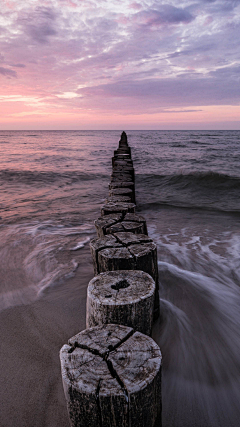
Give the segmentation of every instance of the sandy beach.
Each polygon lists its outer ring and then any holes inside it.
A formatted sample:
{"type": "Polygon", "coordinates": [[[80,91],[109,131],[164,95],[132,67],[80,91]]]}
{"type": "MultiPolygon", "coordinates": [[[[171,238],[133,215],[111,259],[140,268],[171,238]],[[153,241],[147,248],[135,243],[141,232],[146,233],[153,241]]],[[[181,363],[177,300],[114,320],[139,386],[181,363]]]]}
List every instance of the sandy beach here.
{"type": "Polygon", "coordinates": [[[0,423],[1,427],[64,427],[68,426],[68,416],[62,386],[59,357],[59,350],[68,340],[73,335],[85,328],[85,314],[86,288],[89,281],[93,276],[89,247],[85,247],[81,253],[84,263],[79,268],[74,278],[70,279],[47,294],[43,298],[28,305],[24,305],[7,309],[0,314],[1,357],[0,374],[0,388],[1,400],[0,423]]]}

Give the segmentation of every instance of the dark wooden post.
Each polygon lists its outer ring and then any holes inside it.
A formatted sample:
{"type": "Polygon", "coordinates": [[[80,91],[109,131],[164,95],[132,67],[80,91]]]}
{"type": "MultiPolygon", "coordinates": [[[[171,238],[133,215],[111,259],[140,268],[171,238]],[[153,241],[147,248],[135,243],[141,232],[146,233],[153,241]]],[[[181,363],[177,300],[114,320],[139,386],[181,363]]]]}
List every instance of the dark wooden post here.
{"type": "Polygon", "coordinates": [[[129,212],[130,213],[135,213],[135,204],[131,203],[123,203],[125,202],[119,203],[108,202],[102,206],[101,213],[102,215],[106,215],[114,213],[120,213],[125,214],[129,212]]]}

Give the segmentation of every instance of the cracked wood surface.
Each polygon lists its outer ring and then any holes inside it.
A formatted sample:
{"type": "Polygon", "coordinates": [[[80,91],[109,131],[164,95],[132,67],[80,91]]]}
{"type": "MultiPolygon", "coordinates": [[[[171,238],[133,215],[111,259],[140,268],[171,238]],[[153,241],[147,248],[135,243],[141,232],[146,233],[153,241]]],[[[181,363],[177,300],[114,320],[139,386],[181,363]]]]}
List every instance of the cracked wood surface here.
{"type": "Polygon", "coordinates": [[[113,323],[116,324],[126,325],[147,335],[151,335],[153,320],[153,312],[155,292],[155,283],[151,276],[142,271],[136,271],[123,270],[119,271],[113,271],[102,273],[92,279],[89,283],[87,293],[87,305],[86,324],[87,328],[103,324],[113,323]]]}
{"type": "Polygon", "coordinates": [[[157,251],[156,244],[147,236],[143,234],[136,234],[129,232],[117,232],[112,235],[108,235],[103,238],[92,240],[90,244],[94,266],[95,275],[103,272],[117,270],[141,270],[149,274],[154,280],[156,285],[154,309],[154,318],[157,318],[159,314],[159,293],[158,274],[157,251]],[[104,239],[110,236],[116,241],[111,240],[112,244],[109,244],[109,239],[106,240],[107,244],[104,247],[104,239]],[[98,239],[101,243],[100,245],[98,239]]]}
{"type": "Polygon", "coordinates": [[[128,327],[110,324],[96,327],[81,332],[70,339],[68,343],[61,348],[60,355],[64,391],[66,396],[70,418],[71,426],[78,427],[153,427],[156,420],[161,414],[161,352],[156,343],[150,338],[128,327]]]}
{"type": "Polygon", "coordinates": [[[112,234],[121,231],[132,232],[136,234],[148,234],[147,229],[146,222],[145,218],[139,215],[133,213],[129,213],[125,214],[117,213],[119,214],[113,214],[105,215],[99,218],[94,222],[98,237],[103,237],[107,234],[112,234]]]}
{"type": "Polygon", "coordinates": [[[123,203],[117,203],[109,202],[105,204],[104,204],[101,209],[101,215],[106,215],[114,213],[119,213],[126,214],[127,212],[131,213],[135,213],[135,204],[133,203],[127,203],[121,202],[123,203]]]}

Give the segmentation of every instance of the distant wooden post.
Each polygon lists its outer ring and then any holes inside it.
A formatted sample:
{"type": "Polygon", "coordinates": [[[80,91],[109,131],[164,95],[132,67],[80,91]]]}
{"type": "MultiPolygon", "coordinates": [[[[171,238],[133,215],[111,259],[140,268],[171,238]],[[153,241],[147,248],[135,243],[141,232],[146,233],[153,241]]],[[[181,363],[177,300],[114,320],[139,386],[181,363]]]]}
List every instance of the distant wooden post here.
{"type": "Polygon", "coordinates": [[[103,324],[111,323],[129,326],[149,336],[152,330],[154,301],[155,287],[155,283],[151,276],[144,272],[135,270],[134,271],[124,270],[122,271],[111,271],[99,274],[89,282],[87,294],[87,307],[86,324],[87,328],[103,324]]]}
{"type": "Polygon", "coordinates": [[[109,193],[110,196],[114,196],[118,195],[122,196],[126,196],[130,197],[132,203],[133,202],[134,204],[134,197],[132,189],[125,187],[121,187],[123,188],[115,188],[110,190],[109,193]]]}
{"type": "Polygon", "coordinates": [[[135,213],[135,204],[131,203],[126,203],[122,202],[117,203],[109,202],[105,204],[104,204],[101,209],[101,213],[102,215],[106,215],[114,213],[120,213],[125,214],[129,212],[130,213],[135,213]]]}
{"type": "Polygon", "coordinates": [[[131,197],[126,196],[122,195],[109,195],[105,202],[108,203],[130,203],[132,202],[131,197]]]}
{"type": "Polygon", "coordinates": [[[161,405],[161,352],[156,343],[149,337],[133,330],[129,327],[109,324],[85,330],[70,339],[69,344],[64,345],[60,352],[63,386],[67,403],[71,427],[153,427],[158,418],[160,427],[161,405]]]}

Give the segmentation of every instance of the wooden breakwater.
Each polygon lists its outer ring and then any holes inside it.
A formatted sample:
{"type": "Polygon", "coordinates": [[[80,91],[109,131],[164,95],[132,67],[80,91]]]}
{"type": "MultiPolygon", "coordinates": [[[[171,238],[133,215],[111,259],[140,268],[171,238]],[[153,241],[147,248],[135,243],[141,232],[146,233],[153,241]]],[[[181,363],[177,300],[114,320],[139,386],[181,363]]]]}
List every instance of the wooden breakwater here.
{"type": "Polygon", "coordinates": [[[126,134],[124,131],[112,159],[112,173],[109,188],[109,195],[101,210],[101,215],[95,222],[98,237],[90,242],[95,277],[89,283],[87,293],[86,329],[70,339],[61,349],[60,354],[63,384],[71,427],[161,427],[161,352],[156,343],[150,338],[153,322],[159,315],[159,294],[156,244],[149,238],[145,219],[135,213],[136,202],[135,195],[135,173],[126,134]]]}

